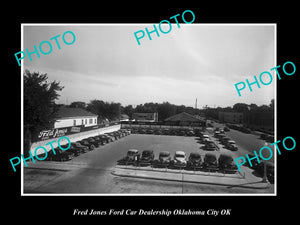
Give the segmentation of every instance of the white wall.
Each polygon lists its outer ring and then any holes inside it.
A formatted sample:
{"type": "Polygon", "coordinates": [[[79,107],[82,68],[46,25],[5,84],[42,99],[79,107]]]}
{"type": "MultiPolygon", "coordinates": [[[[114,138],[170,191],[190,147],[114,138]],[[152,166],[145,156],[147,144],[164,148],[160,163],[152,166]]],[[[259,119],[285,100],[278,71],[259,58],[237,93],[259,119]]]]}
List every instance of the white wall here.
{"type": "Polygon", "coordinates": [[[54,128],[70,127],[75,125],[74,124],[74,120],[76,120],[76,125],[74,126],[82,125],[84,125],[86,127],[93,126],[97,125],[97,116],[94,117],[88,117],[76,118],[72,118],[57,120],[54,124],[54,128]],[[91,118],[91,122],[90,120],[91,118]]]}

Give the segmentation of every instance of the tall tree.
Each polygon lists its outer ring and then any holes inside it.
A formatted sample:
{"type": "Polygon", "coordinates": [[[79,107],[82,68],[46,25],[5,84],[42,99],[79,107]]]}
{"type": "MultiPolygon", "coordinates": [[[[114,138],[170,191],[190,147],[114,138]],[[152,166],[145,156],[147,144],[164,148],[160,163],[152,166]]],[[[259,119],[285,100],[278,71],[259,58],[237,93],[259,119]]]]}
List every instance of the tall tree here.
{"type": "Polygon", "coordinates": [[[48,79],[47,74],[40,74],[39,72],[35,72],[31,73],[29,70],[25,70],[24,77],[24,154],[27,154],[30,149],[33,135],[37,135],[40,130],[51,125],[54,121],[56,113],[58,109],[57,104],[56,106],[55,101],[59,96],[58,91],[60,91],[65,87],[60,86],[60,82],[54,81],[49,83],[47,80],[48,79]]]}
{"type": "Polygon", "coordinates": [[[86,107],[86,103],[84,102],[78,101],[74,101],[76,102],[72,102],[69,107],[74,108],[80,108],[85,109],[86,107]]]}

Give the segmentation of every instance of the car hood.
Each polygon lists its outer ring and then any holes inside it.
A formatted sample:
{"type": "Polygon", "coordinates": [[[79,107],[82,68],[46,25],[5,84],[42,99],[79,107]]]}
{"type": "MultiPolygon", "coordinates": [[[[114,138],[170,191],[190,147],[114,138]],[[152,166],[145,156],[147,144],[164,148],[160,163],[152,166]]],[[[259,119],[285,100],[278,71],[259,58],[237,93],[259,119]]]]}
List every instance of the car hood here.
{"type": "Polygon", "coordinates": [[[166,161],[170,159],[169,157],[159,157],[159,160],[164,161],[166,161]]]}
{"type": "Polygon", "coordinates": [[[178,162],[184,163],[185,162],[186,162],[185,158],[178,157],[174,159],[178,162]]]}

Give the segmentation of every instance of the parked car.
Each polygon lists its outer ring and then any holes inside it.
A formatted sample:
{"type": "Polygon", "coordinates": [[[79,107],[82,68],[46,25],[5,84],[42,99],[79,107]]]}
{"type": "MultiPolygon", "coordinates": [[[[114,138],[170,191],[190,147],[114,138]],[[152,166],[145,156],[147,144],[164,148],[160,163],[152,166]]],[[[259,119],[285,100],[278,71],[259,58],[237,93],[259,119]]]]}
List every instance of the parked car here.
{"type": "Polygon", "coordinates": [[[181,168],[185,168],[187,166],[186,153],[183,151],[176,151],[174,155],[174,157],[172,161],[171,160],[171,165],[172,167],[181,168]]]}
{"type": "Polygon", "coordinates": [[[83,145],[88,147],[90,149],[88,150],[93,150],[95,148],[94,144],[87,140],[87,139],[83,139],[79,141],[78,142],[83,145]]]}
{"type": "Polygon", "coordinates": [[[144,150],[141,155],[141,157],[139,161],[139,165],[142,166],[146,166],[151,165],[154,159],[154,154],[153,150],[144,150]]]}
{"type": "Polygon", "coordinates": [[[106,140],[107,143],[112,142],[115,140],[115,137],[107,134],[102,134],[97,136],[99,136],[99,137],[105,140],[106,140]]]}
{"type": "Polygon", "coordinates": [[[221,138],[220,141],[223,145],[226,145],[229,140],[231,140],[229,137],[225,136],[221,138]]]}
{"type": "Polygon", "coordinates": [[[80,153],[85,153],[89,151],[89,148],[88,147],[83,145],[78,142],[73,142],[71,143],[71,147],[73,147],[75,149],[80,151],[80,153]]]}
{"type": "Polygon", "coordinates": [[[168,129],[163,129],[162,132],[163,135],[169,135],[170,134],[170,130],[168,129]]]}
{"type": "Polygon", "coordinates": [[[218,149],[215,143],[211,140],[207,141],[205,143],[205,149],[209,151],[217,151],[218,149]]]}
{"type": "Polygon", "coordinates": [[[104,145],[109,142],[108,141],[108,140],[104,138],[102,138],[98,135],[99,136],[95,136],[92,138],[96,140],[94,141],[96,141],[100,144],[98,145],[104,145]]]}
{"type": "Polygon", "coordinates": [[[98,141],[94,138],[90,137],[88,138],[86,138],[86,140],[93,144],[95,147],[99,147],[100,146],[102,142],[100,140],[98,141]]]}
{"type": "Polygon", "coordinates": [[[118,136],[111,132],[103,134],[106,135],[111,138],[112,141],[114,141],[118,139],[118,136]]]}
{"type": "Polygon", "coordinates": [[[204,157],[203,168],[207,171],[218,171],[218,161],[216,155],[211,153],[206,153],[204,157]]]}
{"type": "Polygon", "coordinates": [[[112,133],[111,131],[112,135],[113,135],[118,139],[122,138],[123,136],[123,134],[122,133],[117,131],[113,131],[112,133]]]}
{"type": "Polygon", "coordinates": [[[187,165],[188,168],[199,169],[202,167],[202,159],[200,154],[195,152],[191,152],[193,153],[190,153],[188,160],[187,165]]]}
{"type": "Polygon", "coordinates": [[[231,155],[225,154],[223,153],[222,155],[221,153],[218,159],[219,169],[225,172],[228,172],[233,173],[237,172],[237,166],[234,161],[231,155]]]}
{"type": "Polygon", "coordinates": [[[159,153],[159,158],[156,160],[154,160],[153,165],[155,167],[168,167],[171,161],[171,159],[170,152],[166,151],[163,151],[159,153]]]}
{"type": "Polygon", "coordinates": [[[154,132],[155,135],[162,135],[163,133],[161,129],[156,129],[154,132]]]}
{"type": "Polygon", "coordinates": [[[191,130],[190,130],[188,131],[187,131],[186,135],[189,136],[195,136],[195,132],[191,130]]]}
{"type": "MultiPolygon", "coordinates": [[[[73,153],[74,153],[74,157],[79,156],[81,154],[81,150],[72,146],[72,143],[68,150],[65,151],[69,151],[73,153]]],[[[63,148],[67,148],[68,146],[68,144],[60,146],[63,148]]]]}
{"type": "Polygon", "coordinates": [[[225,125],[224,130],[225,132],[229,132],[231,130],[226,126],[225,125]]]}
{"type": "Polygon", "coordinates": [[[220,131],[215,131],[214,133],[214,137],[218,138],[218,137],[220,133],[220,131]]]}
{"type": "Polygon", "coordinates": [[[72,151],[65,150],[67,151],[64,151],[62,150],[58,147],[54,149],[56,153],[57,154],[52,154],[51,156],[51,160],[56,161],[67,161],[72,159],[76,156],[75,155],[72,151]]]}
{"type": "Polygon", "coordinates": [[[237,145],[236,145],[235,141],[231,140],[227,141],[227,143],[225,145],[226,148],[232,151],[237,151],[238,149],[237,145]]]}
{"type": "Polygon", "coordinates": [[[127,165],[133,164],[134,165],[138,163],[140,158],[140,152],[136,149],[129,149],[125,157],[117,161],[118,164],[127,165]]]}

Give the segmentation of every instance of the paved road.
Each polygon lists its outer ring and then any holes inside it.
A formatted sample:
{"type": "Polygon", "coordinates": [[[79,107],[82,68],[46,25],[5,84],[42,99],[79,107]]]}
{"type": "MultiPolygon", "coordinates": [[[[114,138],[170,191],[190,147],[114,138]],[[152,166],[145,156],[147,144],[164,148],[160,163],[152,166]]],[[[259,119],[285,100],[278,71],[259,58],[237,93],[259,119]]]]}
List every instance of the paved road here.
{"type": "MultiPolygon", "coordinates": [[[[253,134],[248,134],[232,129],[229,130],[231,131],[224,133],[230,138],[235,141],[239,149],[235,154],[238,156],[244,156],[249,153],[253,154],[253,151],[256,151],[258,155],[259,154],[259,150],[266,144],[265,140],[259,139],[261,138],[257,135],[253,134]]],[[[266,143],[272,150],[273,157],[269,160],[267,160],[271,163],[274,163],[274,146],[270,146],[270,143],[266,143]]],[[[262,155],[266,158],[267,158],[271,155],[270,154],[266,149],[262,151],[262,155]]],[[[222,128],[225,126],[222,124],[214,122],[216,123],[212,124],[215,126],[213,127],[218,127],[222,128]]]]}
{"type": "Polygon", "coordinates": [[[268,189],[260,189],[262,190],[233,187],[201,184],[192,184],[177,182],[129,178],[114,176],[111,173],[118,159],[122,158],[130,148],[135,148],[140,150],[151,149],[155,151],[157,157],[159,151],[166,150],[170,151],[172,155],[177,150],[183,150],[188,154],[193,151],[199,151],[202,155],[204,153],[199,144],[194,137],[159,136],[153,135],[131,135],[110,144],[97,148],[92,151],[79,156],[68,162],[62,162],[40,161],[35,164],[30,163],[30,168],[25,168],[24,179],[24,183],[25,193],[68,193],[75,194],[87,193],[96,194],[107,193],[111,194],[134,193],[267,193],[274,193],[273,186],[268,189]]]}

